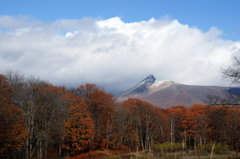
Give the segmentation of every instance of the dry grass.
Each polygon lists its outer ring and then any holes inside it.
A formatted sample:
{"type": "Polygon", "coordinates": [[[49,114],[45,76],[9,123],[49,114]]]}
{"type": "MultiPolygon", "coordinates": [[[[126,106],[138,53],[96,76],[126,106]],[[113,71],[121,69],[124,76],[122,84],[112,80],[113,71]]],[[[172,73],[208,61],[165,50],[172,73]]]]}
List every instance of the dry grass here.
{"type": "Polygon", "coordinates": [[[108,156],[112,156],[121,154],[124,152],[118,151],[102,150],[95,150],[97,151],[93,151],[88,153],[81,154],[73,157],[65,157],[65,159],[102,159],[107,157],[108,156]]]}
{"type": "MultiPolygon", "coordinates": [[[[211,155],[210,153],[205,155],[196,155],[191,152],[181,152],[167,153],[163,156],[160,154],[149,154],[141,152],[142,153],[129,153],[121,155],[116,155],[108,157],[104,157],[104,159],[211,159],[211,155]]],[[[212,159],[240,159],[240,154],[237,158],[235,152],[229,152],[225,154],[213,154],[212,159]]]]}
{"type": "MultiPolygon", "coordinates": [[[[145,153],[144,151],[138,152],[124,153],[120,151],[100,150],[97,151],[89,152],[90,153],[81,154],[77,156],[71,157],[65,157],[65,159],[211,159],[211,153],[208,153],[204,155],[196,154],[195,155],[194,151],[185,151],[169,152],[165,152],[163,156],[162,153],[145,153]]],[[[212,159],[240,159],[240,155],[239,154],[237,158],[235,152],[228,152],[224,154],[213,154],[212,159]]]]}

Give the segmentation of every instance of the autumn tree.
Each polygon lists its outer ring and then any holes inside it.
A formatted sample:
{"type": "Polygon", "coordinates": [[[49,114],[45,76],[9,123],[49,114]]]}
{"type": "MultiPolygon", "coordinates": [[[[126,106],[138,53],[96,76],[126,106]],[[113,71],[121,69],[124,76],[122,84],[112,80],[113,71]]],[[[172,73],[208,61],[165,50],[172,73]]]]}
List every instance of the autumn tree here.
{"type": "Polygon", "coordinates": [[[140,145],[143,150],[150,150],[154,142],[155,143],[164,141],[164,137],[166,136],[165,130],[167,130],[166,127],[165,123],[167,122],[167,116],[164,115],[160,109],[153,106],[151,104],[141,100],[132,98],[130,98],[122,104],[127,107],[128,107],[133,114],[133,123],[134,125],[139,138],[140,145]]]}
{"type": "Polygon", "coordinates": [[[225,117],[225,121],[226,129],[227,143],[232,149],[237,151],[237,153],[240,149],[240,106],[229,106],[227,113],[225,117]]]}
{"type": "Polygon", "coordinates": [[[84,152],[88,151],[91,143],[91,140],[94,134],[93,127],[93,122],[88,111],[88,110],[87,106],[79,96],[76,96],[72,94],[69,93],[65,95],[65,98],[68,102],[68,116],[65,122],[65,134],[63,137],[63,143],[64,141],[63,148],[66,150],[67,154],[74,155],[76,155],[82,152],[84,152]]]}
{"type": "Polygon", "coordinates": [[[209,122],[209,129],[210,129],[208,137],[209,137],[208,143],[209,142],[211,142],[226,143],[227,138],[226,131],[226,117],[228,113],[228,109],[231,107],[225,106],[208,106],[208,113],[207,111],[209,122]]]}
{"type": "Polygon", "coordinates": [[[46,156],[49,150],[49,147],[53,148],[53,146],[58,145],[59,148],[62,143],[59,143],[61,135],[59,135],[63,126],[61,124],[64,119],[65,109],[65,103],[62,97],[65,91],[63,87],[56,87],[46,82],[31,78],[32,79],[27,79],[23,77],[16,74],[9,75],[9,80],[12,85],[14,89],[14,93],[13,98],[17,105],[24,110],[25,125],[28,135],[25,148],[26,153],[25,158],[32,158],[34,155],[38,158],[42,158],[46,156]],[[53,142],[53,139],[58,140],[53,142]]]}
{"type": "Polygon", "coordinates": [[[112,96],[110,94],[106,93],[94,84],[85,84],[87,85],[82,85],[73,91],[73,93],[81,97],[88,106],[88,111],[89,111],[94,124],[94,131],[95,133],[93,139],[93,149],[98,149],[98,148],[102,149],[110,147],[109,146],[109,136],[111,132],[109,130],[114,112],[114,104],[112,96]]]}
{"type": "MultiPolygon", "coordinates": [[[[55,124],[62,121],[59,117],[58,119],[59,112],[61,115],[60,111],[64,111],[62,107],[63,106],[64,106],[63,94],[62,89],[54,86],[50,84],[43,82],[39,82],[41,83],[33,84],[32,87],[33,91],[37,91],[33,94],[37,95],[34,98],[34,104],[36,112],[34,121],[35,128],[34,126],[35,135],[35,139],[37,143],[37,154],[38,158],[42,158],[47,155],[49,146],[51,143],[52,145],[51,140],[53,132],[54,132],[55,124]]],[[[62,119],[64,119],[64,116],[62,116],[62,119]]]]}
{"type": "Polygon", "coordinates": [[[25,138],[26,140],[27,134],[25,128],[23,116],[24,114],[21,108],[18,108],[15,104],[12,99],[13,95],[13,91],[12,87],[7,80],[3,75],[0,75],[0,158],[14,158],[16,157],[15,152],[19,151],[25,143],[25,138]]]}
{"type": "Polygon", "coordinates": [[[184,130],[188,138],[188,141],[193,143],[187,143],[192,146],[196,146],[198,144],[206,144],[207,142],[207,137],[209,130],[209,120],[207,114],[207,106],[197,105],[195,105],[188,109],[183,118],[182,123],[184,130]]]}
{"type": "Polygon", "coordinates": [[[187,111],[187,108],[183,106],[177,106],[166,109],[167,113],[168,111],[170,130],[170,141],[173,142],[183,142],[185,139],[183,126],[182,128],[182,122],[184,115],[187,111]]]}
{"type": "Polygon", "coordinates": [[[135,113],[132,109],[132,108],[122,104],[123,103],[119,103],[116,107],[116,112],[114,115],[112,123],[110,128],[112,133],[111,132],[110,141],[113,149],[122,150],[138,151],[138,148],[140,148],[139,136],[136,130],[136,126],[135,113]]]}

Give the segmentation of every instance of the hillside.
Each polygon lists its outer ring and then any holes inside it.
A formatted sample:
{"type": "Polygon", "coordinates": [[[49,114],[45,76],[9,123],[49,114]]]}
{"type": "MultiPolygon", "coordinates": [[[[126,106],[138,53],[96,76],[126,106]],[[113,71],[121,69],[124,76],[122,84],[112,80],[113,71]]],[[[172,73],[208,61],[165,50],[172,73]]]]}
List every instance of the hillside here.
{"type": "Polygon", "coordinates": [[[123,93],[119,96],[118,97],[118,101],[122,101],[127,99],[130,97],[145,100],[159,107],[169,107],[173,106],[180,105],[190,106],[196,104],[208,104],[208,96],[217,96],[223,98],[230,93],[238,93],[240,89],[240,88],[225,87],[215,86],[208,86],[192,85],[188,85],[177,83],[173,81],[159,81],[152,75],[150,75],[133,87],[123,93]]]}

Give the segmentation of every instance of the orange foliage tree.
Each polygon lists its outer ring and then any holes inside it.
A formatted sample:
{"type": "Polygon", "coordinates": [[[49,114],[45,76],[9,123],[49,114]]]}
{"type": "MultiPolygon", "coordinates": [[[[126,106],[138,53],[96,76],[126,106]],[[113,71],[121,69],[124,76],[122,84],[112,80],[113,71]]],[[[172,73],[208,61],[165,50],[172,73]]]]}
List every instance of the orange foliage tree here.
{"type": "Polygon", "coordinates": [[[93,122],[87,109],[87,106],[80,97],[76,96],[72,94],[69,93],[65,95],[65,99],[68,100],[69,104],[68,109],[68,116],[65,122],[65,134],[63,138],[64,143],[62,148],[66,150],[67,154],[74,155],[76,155],[82,152],[89,150],[90,144],[91,144],[91,140],[94,134],[93,127],[93,122]]]}
{"type": "Polygon", "coordinates": [[[88,109],[93,120],[94,124],[94,130],[95,134],[93,140],[93,149],[96,149],[101,148],[99,149],[109,148],[109,137],[111,132],[109,130],[114,112],[114,104],[112,96],[110,94],[106,93],[96,86],[97,85],[91,84],[85,84],[87,85],[82,85],[74,91],[75,94],[81,97],[85,101],[88,106],[88,109]]]}
{"type": "Polygon", "coordinates": [[[167,115],[165,115],[161,109],[153,106],[149,103],[138,99],[130,98],[122,104],[128,108],[131,113],[132,111],[132,121],[131,121],[138,135],[140,144],[139,142],[140,147],[144,150],[150,149],[152,148],[152,144],[159,142],[163,142],[166,135],[167,125],[166,125],[168,120],[167,115]]]}
{"type": "Polygon", "coordinates": [[[169,139],[173,142],[183,142],[185,139],[183,126],[182,128],[182,122],[184,115],[187,111],[187,108],[183,106],[176,106],[166,109],[166,110],[168,113],[169,119],[170,131],[170,135],[171,139],[169,139]]]}
{"type": "Polygon", "coordinates": [[[209,126],[210,130],[208,134],[208,142],[211,142],[226,143],[228,136],[227,138],[226,129],[226,124],[227,126],[226,119],[227,119],[226,117],[229,111],[229,108],[231,107],[225,106],[208,106],[208,112],[209,126]]]}
{"type": "Polygon", "coordinates": [[[136,130],[135,113],[131,108],[131,107],[126,106],[121,103],[118,103],[116,107],[116,112],[114,115],[114,117],[110,128],[112,133],[111,134],[110,139],[113,149],[122,150],[127,150],[136,151],[138,147],[140,147],[138,134],[136,130]]]}
{"type": "Polygon", "coordinates": [[[26,140],[26,144],[22,150],[22,154],[25,150],[25,158],[32,158],[36,156],[38,158],[43,158],[47,156],[49,151],[53,151],[54,148],[59,147],[59,155],[61,151],[60,147],[61,143],[60,137],[62,133],[64,116],[65,112],[65,103],[62,97],[65,91],[64,87],[56,87],[46,82],[38,80],[33,78],[27,79],[17,74],[10,74],[8,77],[9,81],[14,89],[14,94],[13,98],[18,107],[23,109],[24,113],[25,125],[28,135],[26,140]]]}
{"type": "Polygon", "coordinates": [[[188,109],[188,110],[184,115],[182,122],[182,125],[185,133],[188,138],[188,145],[195,146],[198,144],[207,143],[207,136],[209,132],[209,120],[207,112],[207,106],[197,105],[195,105],[188,109]]]}
{"type": "Polygon", "coordinates": [[[233,149],[239,151],[240,149],[240,106],[236,106],[236,107],[229,106],[227,113],[225,117],[226,133],[227,138],[226,143],[233,149]]]}
{"type": "Polygon", "coordinates": [[[22,109],[16,107],[16,105],[12,102],[12,98],[13,92],[11,85],[9,84],[7,80],[4,76],[0,75],[0,158],[6,158],[10,156],[13,158],[12,153],[20,150],[23,145],[25,144],[25,140],[27,136],[26,131],[24,125],[23,113],[22,109]]]}

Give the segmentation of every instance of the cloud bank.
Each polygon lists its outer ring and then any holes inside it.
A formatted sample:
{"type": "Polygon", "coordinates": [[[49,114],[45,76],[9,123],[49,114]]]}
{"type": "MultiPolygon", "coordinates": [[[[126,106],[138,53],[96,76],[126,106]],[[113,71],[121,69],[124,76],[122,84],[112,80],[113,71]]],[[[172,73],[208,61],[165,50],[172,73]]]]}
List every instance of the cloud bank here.
{"type": "Polygon", "coordinates": [[[78,20],[68,20],[64,19],[50,22],[39,21],[27,16],[0,16],[0,74],[10,70],[16,71],[27,76],[34,76],[57,85],[63,85],[73,87],[88,82],[95,83],[103,87],[108,91],[113,92],[117,92],[125,90],[149,74],[153,74],[160,80],[172,80],[180,83],[191,84],[216,85],[225,85],[226,81],[222,80],[221,75],[221,68],[230,65],[232,56],[240,52],[240,43],[235,41],[226,40],[221,38],[221,31],[216,28],[211,28],[206,33],[197,28],[182,24],[176,20],[165,19],[141,21],[129,23],[122,21],[119,17],[115,17],[108,19],[102,19],[86,18],[78,20]]]}

